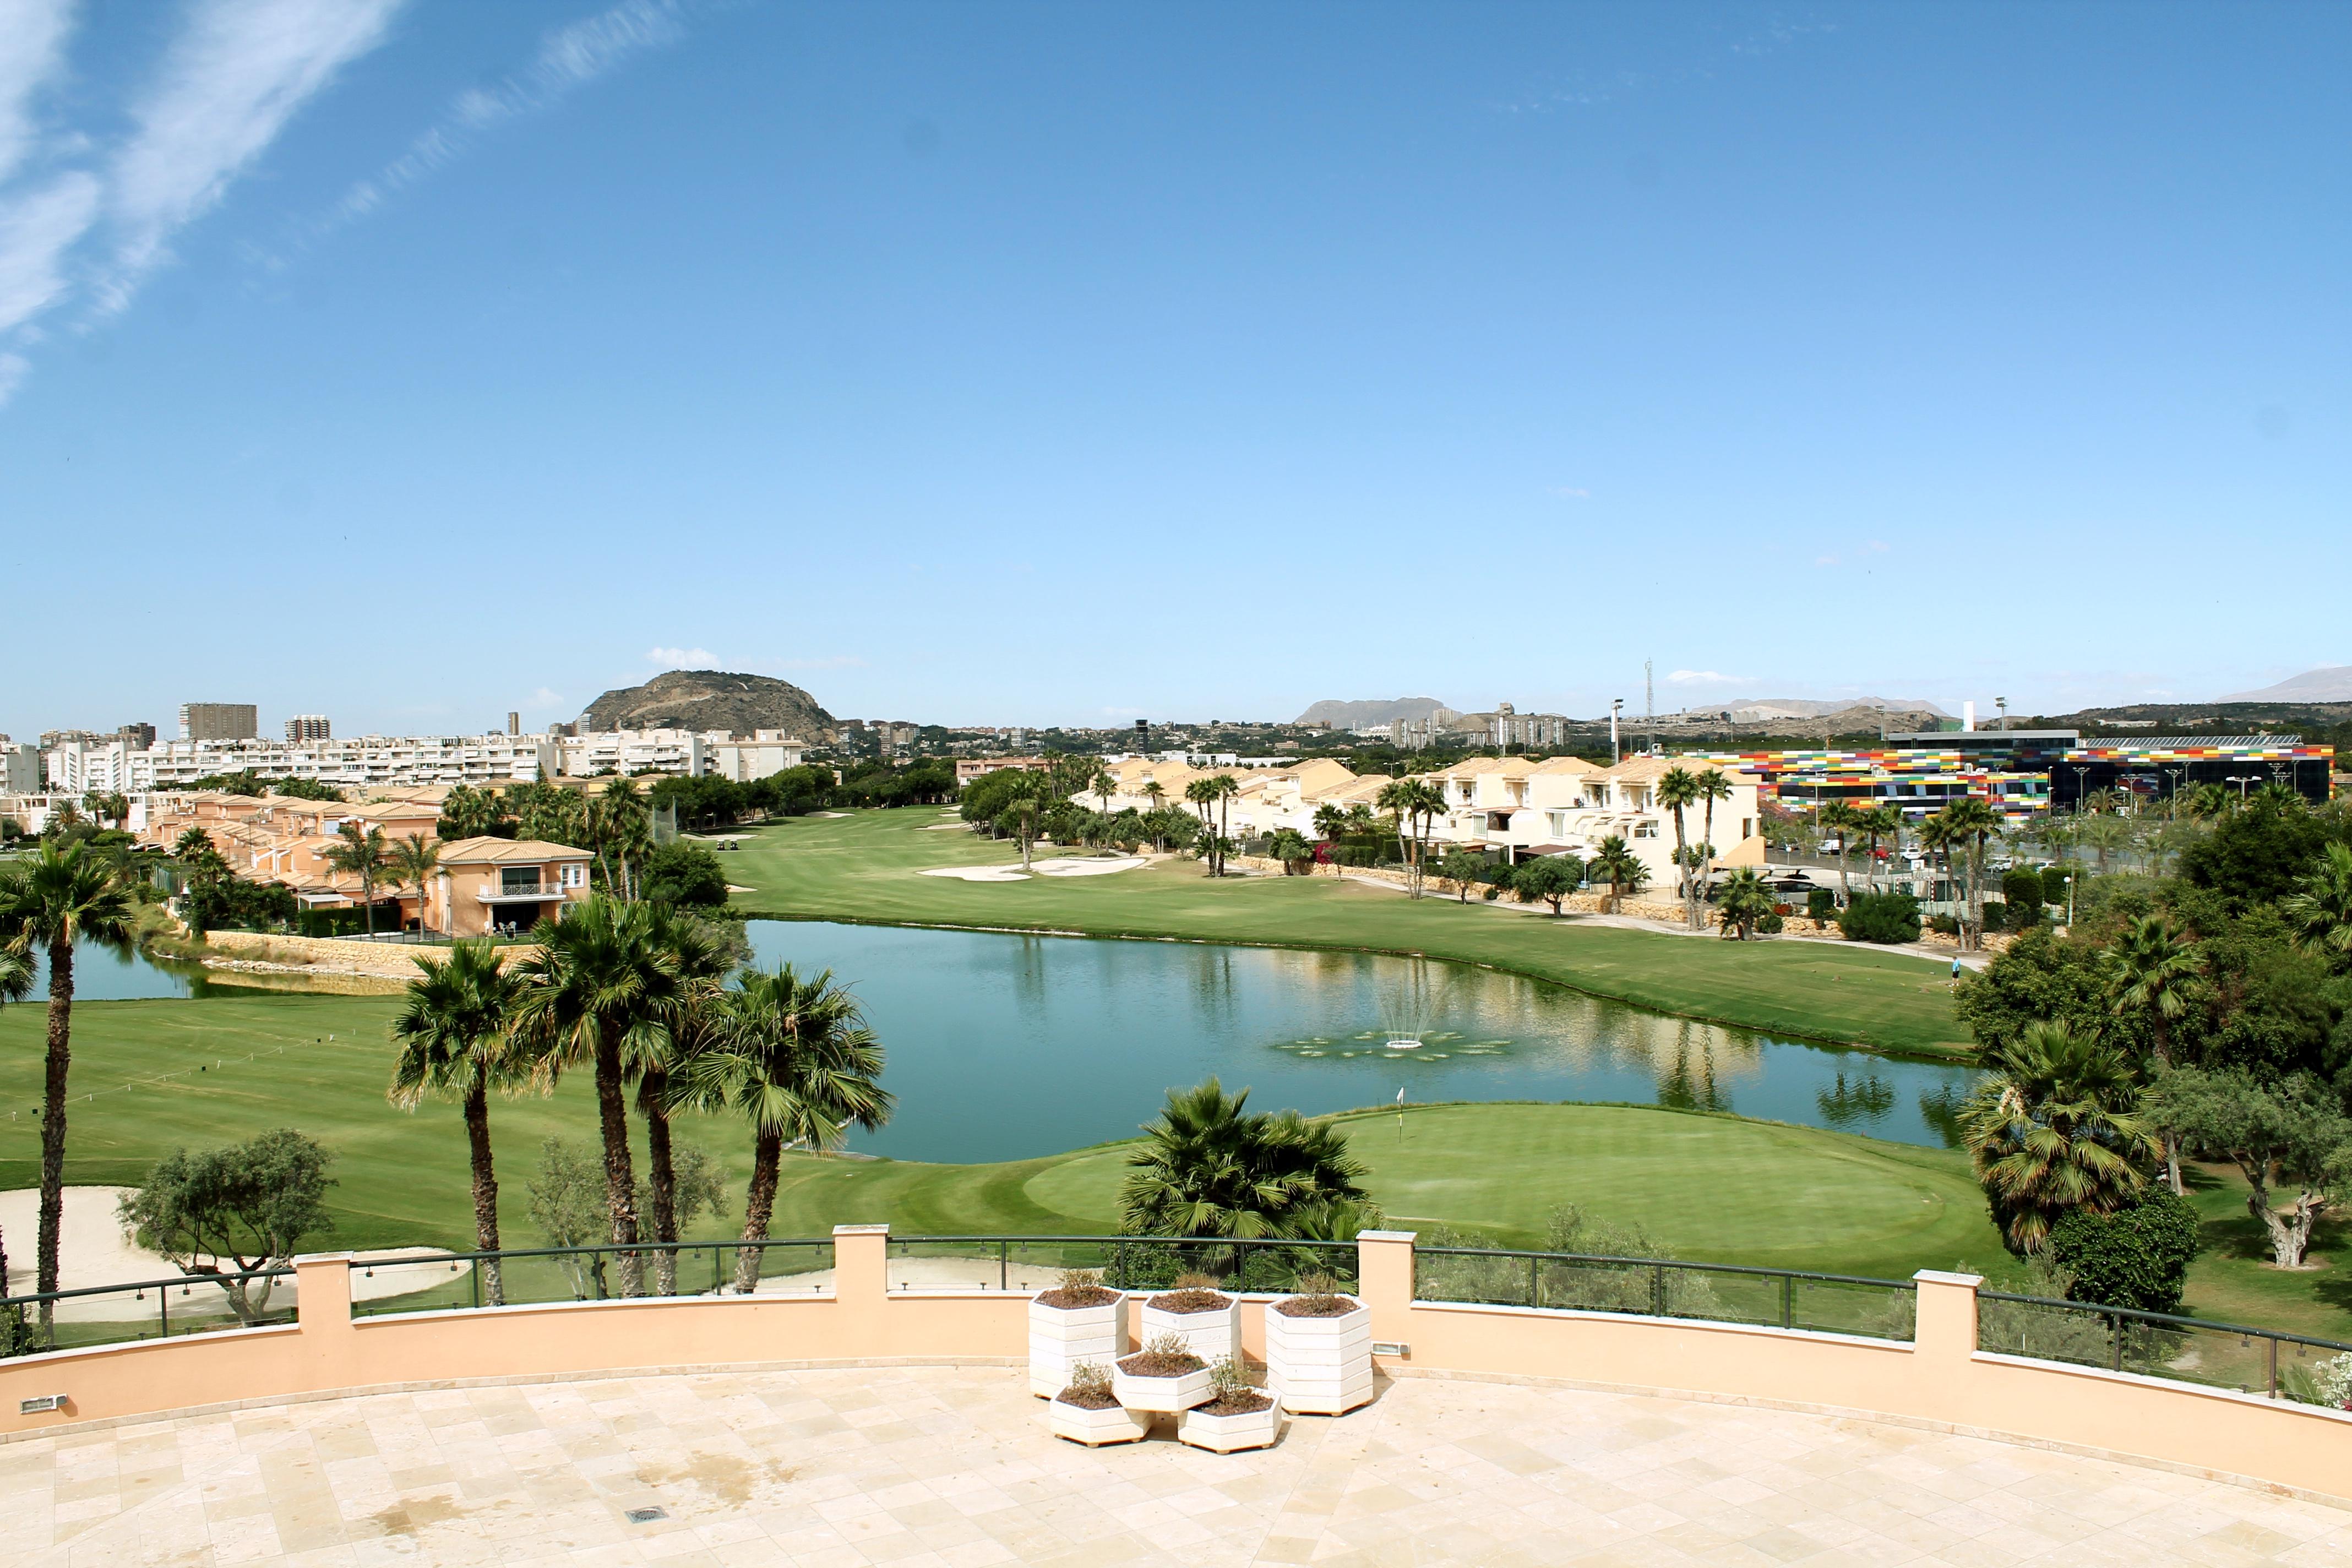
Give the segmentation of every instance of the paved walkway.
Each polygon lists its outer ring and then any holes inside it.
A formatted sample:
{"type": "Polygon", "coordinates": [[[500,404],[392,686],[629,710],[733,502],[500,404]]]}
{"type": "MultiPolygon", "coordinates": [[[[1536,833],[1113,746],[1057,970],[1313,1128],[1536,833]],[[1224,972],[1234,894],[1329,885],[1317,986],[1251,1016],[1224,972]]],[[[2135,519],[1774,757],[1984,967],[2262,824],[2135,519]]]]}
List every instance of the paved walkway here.
{"type": "Polygon", "coordinates": [[[0,1502],[11,1563],[29,1568],[237,1564],[811,1564],[1218,1568],[1244,1564],[1792,1564],[2331,1565],[2352,1562],[2352,1512],[2158,1471],[1871,1423],[1664,1399],[1410,1378],[1351,1417],[1296,1420],[1276,1449],[1223,1458],[1161,1441],[1092,1452],[1050,1439],[1021,1372],[990,1368],[914,1368],[656,1377],[365,1396],[0,1445],[0,1502]],[[632,1524],[625,1510],[662,1508],[667,1519],[632,1524]]]}

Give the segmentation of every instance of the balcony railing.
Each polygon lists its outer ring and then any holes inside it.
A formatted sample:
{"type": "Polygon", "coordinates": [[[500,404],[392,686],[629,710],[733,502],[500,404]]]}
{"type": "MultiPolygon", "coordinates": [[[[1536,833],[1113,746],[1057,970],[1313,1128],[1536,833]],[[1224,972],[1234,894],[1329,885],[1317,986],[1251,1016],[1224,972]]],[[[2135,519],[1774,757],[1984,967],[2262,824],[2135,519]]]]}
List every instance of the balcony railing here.
{"type": "Polygon", "coordinates": [[[563,897],[563,889],[556,882],[483,884],[478,893],[479,900],[485,902],[541,900],[563,897]]]}

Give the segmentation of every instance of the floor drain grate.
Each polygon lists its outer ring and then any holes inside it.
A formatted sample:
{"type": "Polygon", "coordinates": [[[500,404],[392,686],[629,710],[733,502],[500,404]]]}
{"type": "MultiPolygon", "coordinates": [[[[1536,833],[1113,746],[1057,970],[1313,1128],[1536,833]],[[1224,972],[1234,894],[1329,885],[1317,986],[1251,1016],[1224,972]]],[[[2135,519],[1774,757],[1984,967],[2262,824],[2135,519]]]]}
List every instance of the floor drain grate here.
{"type": "Polygon", "coordinates": [[[668,1517],[666,1509],[658,1507],[646,1507],[625,1510],[625,1517],[630,1523],[644,1523],[665,1520],[668,1517]]]}

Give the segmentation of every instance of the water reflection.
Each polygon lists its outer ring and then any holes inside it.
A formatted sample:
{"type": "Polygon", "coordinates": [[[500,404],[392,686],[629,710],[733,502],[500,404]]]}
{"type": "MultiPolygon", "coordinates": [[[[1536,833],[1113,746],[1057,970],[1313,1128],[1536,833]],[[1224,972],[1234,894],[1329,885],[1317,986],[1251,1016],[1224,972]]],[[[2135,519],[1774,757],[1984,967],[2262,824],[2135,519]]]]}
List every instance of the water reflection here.
{"type": "Polygon", "coordinates": [[[1649,1102],[1828,1127],[1935,1146],[1951,1142],[1948,1110],[1964,1096],[1969,1069],[1783,1042],[1608,1003],[1539,983],[1472,967],[1369,955],[762,921],[750,928],[758,959],[830,965],[856,985],[890,1051],[890,1080],[902,1107],[890,1127],[857,1146],[909,1159],[972,1160],[1024,1157],[1127,1135],[1155,1111],[1164,1089],[1218,1073],[1231,1086],[1253,1086],[1253,1103],[1320,1112],[1407,1100],[1570,1100],[1649,1102]]]}

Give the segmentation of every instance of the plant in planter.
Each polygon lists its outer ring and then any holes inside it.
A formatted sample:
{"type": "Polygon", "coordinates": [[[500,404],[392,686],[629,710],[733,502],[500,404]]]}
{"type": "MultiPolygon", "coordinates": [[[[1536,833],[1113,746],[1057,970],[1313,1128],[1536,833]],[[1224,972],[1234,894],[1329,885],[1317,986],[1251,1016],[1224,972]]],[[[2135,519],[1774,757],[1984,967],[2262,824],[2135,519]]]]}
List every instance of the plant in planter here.
{"type": "Polygon", "coordinates": [[[1034,1296],[1029,1310],[1030,1386],[1034,1396],[1051,1399],[1070,1384],[1075,1368],[1085,1363],[1107,1363],[1126,1352],[1128,1342],[1128,1304],[1124,1293],[1104,1287],[1098,1272],[1075,1269],[1063,1272],[1057,1286],[1034,1296]]]}
{"type": "Polygon", "coordinates": [[[1056,1394],[1048,1406],[1049,1429],[1054,1436],[1091,1447],[1137,1441],[1148,1435],[1151,1418],[1148,1413],[1125,1409],[1114,1394],[1112,1375],[1107,1367],[1097,1362],[1081,1362],[1072,1368],[1069,1384],[1056,1394]]]}
{"type": "Polygon", "coordinates": [[[1276,1441],[1281,1426],[1282,1404],[1279,1396],[1253,1385],[1247,1370],[1238,1360],[1229,1358],[1219,1362],[1208,1371],[1210,1400],[1186,1411],[1180,1416],[1178,1436],[1185,1444],[1223,1453],[1268,1447],[1276,1441]]]}
{"type": "Polygon", "coordinates": [[[1143,1304],[1139,1333],[1147,1342],[1160,1335],[1175,1334],[1205,1363],[1241,1357],[1240,1301],[1222,1291],[1215,1277],[1198,1273],[1179,1274],[1172,1289],[1149,1297],[1143,1304]]]}
{"type": "Polygon", "coordinates": [[[1203,1403],[1211,1397],[1208,1362],[1192,1352],[1181,1335],[1164,1334],[1148,1341],[1145,1350],[1114,1363],[1113,1392],[1119,1404],[1130,1411],[1177,1413],[1203,1403]]]}
{"type": "Polygon", "coordinates": [[[1330,1279],[1310,1275],[1300,1279],[1300,1293],[1272,1304],[1265,1317],[1268,1384],[1286,1409],[1298,1413],[1338,1415],[1369,1402],[1373,1392],[1369,1310],[1360,1300],[1337,1292],[1330,1279]]]}

